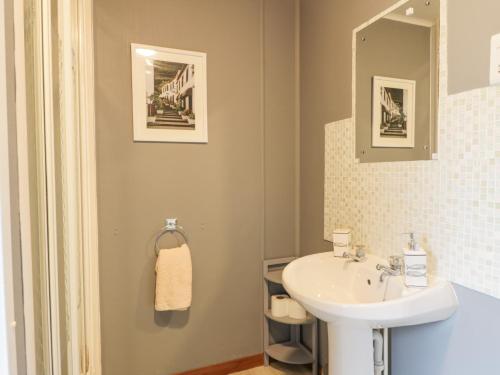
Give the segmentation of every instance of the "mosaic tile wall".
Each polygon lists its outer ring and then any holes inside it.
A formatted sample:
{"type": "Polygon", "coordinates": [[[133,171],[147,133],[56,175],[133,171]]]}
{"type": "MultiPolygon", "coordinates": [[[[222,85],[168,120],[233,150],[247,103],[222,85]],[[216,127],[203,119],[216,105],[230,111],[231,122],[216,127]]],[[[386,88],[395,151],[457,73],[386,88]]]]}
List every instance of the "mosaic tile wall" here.
{"type": "Polygon", "coordinates": [[[355,162],[355,131],[353,122],[349,119],[329,124],[325,127],[325,239],[330,240],[334,228],[347,226],[354,230],[354,241],[366,244],[370,252],[385,256],[400,253],[408,238],[400,233],[417,231],[419,242],[428,250],[432,272],[462,285],[500,298],[500,87],[490,87],[443,98],[439,134],[439,161],[427,161],[362,164],[355,162]]]}

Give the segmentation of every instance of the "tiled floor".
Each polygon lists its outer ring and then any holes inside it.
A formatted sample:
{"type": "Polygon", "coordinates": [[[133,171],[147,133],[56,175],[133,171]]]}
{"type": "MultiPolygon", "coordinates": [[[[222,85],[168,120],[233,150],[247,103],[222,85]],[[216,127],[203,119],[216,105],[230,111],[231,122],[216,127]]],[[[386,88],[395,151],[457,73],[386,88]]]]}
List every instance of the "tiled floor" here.
{"type": "Polygon", "coordinates": [[[273,364],[273,366],[265,367],[264,366],[236,373],[233,373],[233,375],[305,375],[311,373],[307,369],[297,366],[292,366],[288,367],[283,365],[273,364]]]}

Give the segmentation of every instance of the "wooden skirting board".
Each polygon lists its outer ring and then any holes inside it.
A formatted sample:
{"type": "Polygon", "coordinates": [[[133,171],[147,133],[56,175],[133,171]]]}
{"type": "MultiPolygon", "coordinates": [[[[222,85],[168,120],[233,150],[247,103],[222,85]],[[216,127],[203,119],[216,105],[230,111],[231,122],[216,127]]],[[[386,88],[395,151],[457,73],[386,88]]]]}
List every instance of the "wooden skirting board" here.
{"type": "Polygon", "coordinates": [[[264,361],[263,353],[230,361],[184,372],[173,374],[174,375],[227,375],[236,372],[242,371],[263,365],[264,361]]]}

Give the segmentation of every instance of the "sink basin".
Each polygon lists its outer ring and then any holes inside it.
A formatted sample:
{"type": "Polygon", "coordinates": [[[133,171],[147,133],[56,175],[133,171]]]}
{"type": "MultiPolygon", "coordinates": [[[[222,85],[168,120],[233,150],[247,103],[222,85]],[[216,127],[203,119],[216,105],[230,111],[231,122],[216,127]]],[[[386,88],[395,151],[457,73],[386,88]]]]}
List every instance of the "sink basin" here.
{"type": "Polygon", "coordinates": [[[403,276],[392,276],[380,281],[381,271],[376,270],[376,264],[388,264],[384,259],[371,255],[361,262],[349,262],[343,258],[337,258],[330,252],[303,257],[291,262],[283,271],[283,284],[288,293],[314,315],[328,323],[330,375],[362,375],[373,374],[374,369],[373,352],[373,329],[413,325],[434,322],[449,318],[457,310],[458,303],[453,287],[448,281],[430,276],[428,288],[406,288],[403,276]]]}

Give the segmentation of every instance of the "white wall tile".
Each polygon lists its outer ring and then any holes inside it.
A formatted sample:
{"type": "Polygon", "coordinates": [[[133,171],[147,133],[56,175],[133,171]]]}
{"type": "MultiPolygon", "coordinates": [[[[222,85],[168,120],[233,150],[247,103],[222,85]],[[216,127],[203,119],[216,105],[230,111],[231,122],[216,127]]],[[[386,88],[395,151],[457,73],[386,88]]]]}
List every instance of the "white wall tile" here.
{"type": "Polygon", "coordinates": [[[354,241],[366,244],[370,251],[384,257],[400,253],[408,238],[400,233],[417,231],[419,240],[429,253],[430,267],[433,272],[465,286],[500,298],[500,87],[491,87],[442,98],[442,113],[439,130],[439,161],[428,161],[360,164],[355,162],[355,127],[350,119],[328,124],[325,128],[325,239],[330,240],[334,228],[347,226],[354,229],[354,241]]]}
{"type": "Polygon", "coordinates": [[[472,289],[500,298],[500,86],[484,88],[447,97],[447,12],[446,1],[441,2],[441,12],[443,16],[440,33],[440,95],[438,149],[439,161],[427,161],[359,164],[355,160],[355,131],[353,121],[348,119],[325,125],[325,178],[324,237],[329,241],[335,227],[351,227],[354,231],[354,241],[366,244],[371,252],[384,257],[394,254],[400,254],[408,238],[400,233],[412,231],[417,232],[419,241],[428,252],[431,272],[472,289]]]}

